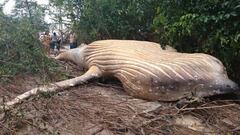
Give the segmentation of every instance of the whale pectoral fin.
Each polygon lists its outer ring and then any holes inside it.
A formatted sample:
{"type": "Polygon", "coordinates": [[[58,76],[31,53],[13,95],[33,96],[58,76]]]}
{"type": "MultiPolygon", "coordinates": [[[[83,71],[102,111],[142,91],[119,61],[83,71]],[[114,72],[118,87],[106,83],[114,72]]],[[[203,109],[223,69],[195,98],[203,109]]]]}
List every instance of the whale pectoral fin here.
{"type": "Polygon", "coordinates": [[[98,78],[102,76],[102,73],[100,69],[96,66],[91,66],[93,67],[90,67],[88,71],[83,75],[82,75],[86,81],[91,79],[94,78],[98,78]]]}
{"type": "Polygon", "coordinates": [[[75,86],[79,84],[82,84],[86,82],[91,79],[96,78],[98,78],[102,76],[102,73],[98,67],[94,66],[93,66],[91,67],[90,67],[88,71],[82,75],[73,79],[73,81],[72,79],[70,83],[69,81],[70,86],[75,86]]]}

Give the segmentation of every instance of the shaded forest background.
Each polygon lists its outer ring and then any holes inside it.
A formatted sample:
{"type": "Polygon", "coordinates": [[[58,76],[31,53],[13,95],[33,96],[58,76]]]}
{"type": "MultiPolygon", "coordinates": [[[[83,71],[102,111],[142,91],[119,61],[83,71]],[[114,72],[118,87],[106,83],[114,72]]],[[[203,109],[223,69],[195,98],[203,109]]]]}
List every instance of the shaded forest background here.
{"type": "Polygon", "coordinates": [[[50,5],[39,5],[33,0],[16,1],[16,7],[11,15],[5,15],[2,10],[4,4],[0,6],[0,76],[1,80],[7,80],[15,75],[24,73],[44,75],[49,75],[54,73],[57,69],[57,64],[50,60],[42,54],[42,49],[38,40],[38,32],[48,30],[49,25],[44,20],[44,15],[48,13],[54,16],[54,21],[65,25],[76,32],[81,43],[89,43],[96,40],[105,39],[131,39],[152,41],[157,42],[164,46],[168,44],[174,47],[180,52],[188,52],[193,53],[198,52],[210,54],[220,59],[226,67],[231,78],[240,83],[240,0],[50,0],[50,5]],[[56,12],[51,12],[50,8],[54,8],[56,12]]]}

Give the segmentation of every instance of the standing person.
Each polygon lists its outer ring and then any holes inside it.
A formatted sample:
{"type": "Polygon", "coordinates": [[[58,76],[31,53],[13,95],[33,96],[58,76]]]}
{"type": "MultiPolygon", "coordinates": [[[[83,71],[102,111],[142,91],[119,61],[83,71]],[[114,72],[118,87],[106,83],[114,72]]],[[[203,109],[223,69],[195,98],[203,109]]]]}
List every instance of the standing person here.
{"type": "Polygon", "coordinates": [[[55,32],[54,32],[52,36],[51,37],[51,49],[55,49],[56,48],[59,52],[60,48],[60,45],[58,43],[59,39],[55,32]]]}
{"type": "Polygon", "coordinates": [[[44,33],[44,34],[40,36],[40,38],[39,39],[42,44],[45,54],[49,55],[50,54],[50,50],[51,38],[48,31],[47,31],[45,32],[44,33]]]}
{"type": "Polygon", "coordinates": [[[71,31],[69,39],[70,43],[70,49],[77,48],[77,44],[76,35],[73,31],[72,33],[71,31]]]}
{"type": "Polygon", "coordinates": [[[59,39],[58,44],[59,42],[60,48],[61,48],[63,44],[63,34],[62,30],[59,30],[59,39]]]}

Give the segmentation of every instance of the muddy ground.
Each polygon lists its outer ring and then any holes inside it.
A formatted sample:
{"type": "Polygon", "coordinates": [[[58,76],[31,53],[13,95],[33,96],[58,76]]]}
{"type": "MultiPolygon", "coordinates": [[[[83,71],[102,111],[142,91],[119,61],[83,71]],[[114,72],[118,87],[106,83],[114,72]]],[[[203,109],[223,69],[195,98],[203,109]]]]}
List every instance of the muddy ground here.
{"type": "MultiPolygon", "coordinates": [[[[181,107],[177,107],[175,102],[152,102],[131,97],[126,94],[119,82],[95,80],[86,84],[59,92],[55,93],[42,93],[26,100],[9,111],[6,111],[0,114],[0,135],[168,135],[172,134],[181,135],[193,135],[212,134],[235,135],[240,134],[240,100],[233,98],[231,95],[227,97],[218,97],[205,99],[201,102],[195,102],[191,104],[187,104],[181,107]]],[[[37,76],[23,75],[12,78],[11,83],[5,84],[0,86],[1,103],[8,101],[18,95],[30,89],[44,84],[43,79],[37,76]]],[[[70,74],[74,75],[81,74],[76,72],[70,74]]],[[[65,67],[66,70],[72,70],[72,69],[65,67]]],[[[58,80],[56,77],[53,82],[58,80]]]]}

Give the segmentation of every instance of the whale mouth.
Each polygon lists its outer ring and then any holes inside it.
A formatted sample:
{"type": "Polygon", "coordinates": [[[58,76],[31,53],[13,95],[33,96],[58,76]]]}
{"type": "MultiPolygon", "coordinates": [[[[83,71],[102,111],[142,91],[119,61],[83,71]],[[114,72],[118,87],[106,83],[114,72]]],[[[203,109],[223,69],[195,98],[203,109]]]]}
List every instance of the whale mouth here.
{"type": "Polygon", "coordinates": [[[240,92],[240,90],[239,85],[235,83],[235,87],[234,85],[233,89],[240,92]]]}
{"type": "Polygon", "coordinates": [[[238,84],[237,84],[229,79],[223,79],[221,80],[219,82],[219,80],[211,82],[212,83],[201,84],[197,85],[194,91],[194,95],[197,97],[210,97],[219,95],[223,97],[225,96],[223,95],[229,95],[227,94],[234,95],[240,95],[239,87],[238,84]]]}
{"type": "Polygon", "coordinates": [[[211,101],[224,100],[239,100],[240,99],[240,95],[234,92],[230,93],[228,93],[215,95],[207,97],[205,98],[208,99],[211,101]]]}
{"type": "Polygon", "coordinates": [[[226,85],[225,88],[226,90],[235,91],[239,91],[239,87],[238,84],[228,79],[229,80],[225,80],[226,85]]]}

